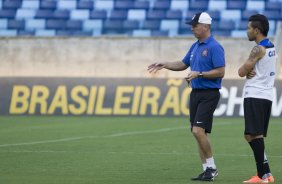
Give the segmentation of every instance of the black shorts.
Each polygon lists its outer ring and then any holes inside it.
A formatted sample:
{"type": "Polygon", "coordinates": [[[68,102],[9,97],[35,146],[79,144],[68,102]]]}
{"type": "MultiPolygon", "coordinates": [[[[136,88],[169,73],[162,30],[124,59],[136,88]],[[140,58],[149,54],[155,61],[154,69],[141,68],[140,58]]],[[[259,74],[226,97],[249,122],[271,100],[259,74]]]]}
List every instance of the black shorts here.
{"type": "Polygon", "coordinates": [[[220,94],[219,89],[193,89],[190,95],[190,100],[189,104],[190,112],[190,118],[191,128],[194,126],[200,127],[204,129],[206,133],[211,133],[212,128],[213,114],[218,104],[220,98],[220,94]]]}
{"type": "Polygon", "coordinates": [[[271,113],[272,101],[264,99],[252,98],[244,98],[244,111],[245,125],[245,129],[244,134],[247,135],[254,135],[252,136],[260,135],[264,135],[264,137],[266,137],[271,113]]]}

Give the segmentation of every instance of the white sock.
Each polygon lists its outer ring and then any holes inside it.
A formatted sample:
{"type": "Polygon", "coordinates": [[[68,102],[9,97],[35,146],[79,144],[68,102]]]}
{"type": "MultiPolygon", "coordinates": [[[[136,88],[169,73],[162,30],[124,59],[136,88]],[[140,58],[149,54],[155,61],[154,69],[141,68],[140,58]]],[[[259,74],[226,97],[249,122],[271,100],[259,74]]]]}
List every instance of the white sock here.
{"type": "Polygon", "coordinates": [[[215,166],[214,158],[212,157],[207,159],[206,160],[206,166],[208,167],[212,167],[210,168],[216,169],[216,164],[215,166]]]}
{"type": "Polygon", "coordinates": [[[203,171],[205,171],[207,167],[207,164],[205,163],[202,164],[203,168],[203,171]]]}
{"type": "Polygon", "coordinates": [[[268,160],[266,154],[264,152],[264,163],[268,163],[268,160]]]}

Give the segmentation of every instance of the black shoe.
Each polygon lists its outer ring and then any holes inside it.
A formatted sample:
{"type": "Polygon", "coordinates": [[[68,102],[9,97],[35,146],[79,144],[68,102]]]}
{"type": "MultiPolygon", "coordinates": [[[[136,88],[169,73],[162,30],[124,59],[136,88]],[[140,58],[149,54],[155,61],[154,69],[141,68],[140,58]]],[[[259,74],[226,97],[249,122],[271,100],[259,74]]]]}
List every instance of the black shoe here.
{"type": "Polygon", "coordinates": [[[214,181],[215,177],[218,176],[218,172],[217,169],[214,169],[210,167],[207,167],[207,168],[204,173],[201,179],[201,181],[214,181]]]}
{"type": "Polygon", "coordinates": [[[199,180],[197,181],[202,180],[202,178],[205,173],[205,170],[204,172],[200,174],[196,177],[191,178],[191,180],[192,180],[194,181],[199,180]]]}

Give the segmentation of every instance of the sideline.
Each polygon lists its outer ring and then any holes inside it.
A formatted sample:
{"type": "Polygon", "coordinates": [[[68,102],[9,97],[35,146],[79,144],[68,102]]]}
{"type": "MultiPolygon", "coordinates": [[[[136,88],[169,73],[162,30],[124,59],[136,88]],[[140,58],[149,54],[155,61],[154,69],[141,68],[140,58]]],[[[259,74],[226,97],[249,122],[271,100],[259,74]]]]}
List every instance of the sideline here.
{"type": "Polygon", "coordinates": [[[176,130],[187,129],[189,128],[186,126],[181,126],[183,127],[167,128],[159,129],[155,130],[141,131],[137,131],[120,133],[116,133],[108,135],[102,136],[89,136],[75,137],[59,139],[50,140],[40,141],[28,142],[20,143],[8,144],[4,144],[0,145],[0,147],[4,147],[21,146],[30,145],[43,144],[50,143],[65,142],[79,140],[83,139],[102,138],[109,138],[126,136],[133,135],[139,135],[146,134],[159,133],[172,131],[176,130]]]}

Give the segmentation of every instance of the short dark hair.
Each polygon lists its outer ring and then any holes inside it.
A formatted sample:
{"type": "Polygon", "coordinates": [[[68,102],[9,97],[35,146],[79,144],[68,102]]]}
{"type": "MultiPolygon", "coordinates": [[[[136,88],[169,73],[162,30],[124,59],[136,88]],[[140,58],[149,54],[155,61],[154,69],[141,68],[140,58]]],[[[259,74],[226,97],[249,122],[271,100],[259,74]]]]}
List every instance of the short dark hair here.
{"type": "Polygon", "coordinates": [[[251,21],[251,25],[254,29],[255,28],[259,29],[261,33],[265,36],[267,36],[269,29],[269,22],[266,16],[265,16],[261,14],[257,14],[250,16],[248,20],[249,20],[250,23],[251,21]]]}

